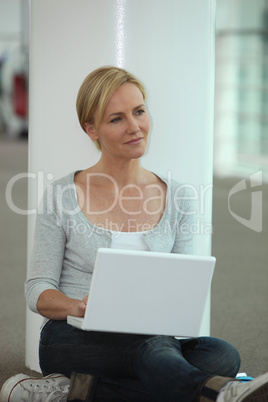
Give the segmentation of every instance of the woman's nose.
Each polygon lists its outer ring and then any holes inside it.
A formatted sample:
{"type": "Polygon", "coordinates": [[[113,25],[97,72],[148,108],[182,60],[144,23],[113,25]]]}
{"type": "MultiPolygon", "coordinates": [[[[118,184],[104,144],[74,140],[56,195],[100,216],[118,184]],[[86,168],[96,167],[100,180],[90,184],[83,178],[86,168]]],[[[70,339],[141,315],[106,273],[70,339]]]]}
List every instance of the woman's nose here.
{"type": "Polygon", "coordinates": [[[128,119],[128,122],[127,133],[131,135],[131,134],[135,134],[139,131],[140,131],[139,125],[138,124],[136,120],[137,119],[132,118],[128,119]]]}

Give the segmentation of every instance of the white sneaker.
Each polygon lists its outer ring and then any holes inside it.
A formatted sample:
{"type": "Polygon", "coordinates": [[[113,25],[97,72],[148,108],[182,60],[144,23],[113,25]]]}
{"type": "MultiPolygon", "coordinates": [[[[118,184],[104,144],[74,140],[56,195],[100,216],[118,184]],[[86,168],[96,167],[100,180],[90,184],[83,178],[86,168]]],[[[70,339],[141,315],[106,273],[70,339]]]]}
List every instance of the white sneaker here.
{"type": "Polygon", "coordinates": [[[237,381],[233,381],[229,382],[221,389],[217,398],[217,402],[268,402],[268,372],[258,377],[254,380],[244,383],[237,381]]]}
{"type": "Polygon", "coordinates": [[[42,378],[35,378],[22,374],[18,374],[7,380],[2,387],[0,395],[0,402],[35,402],[39,401],[46,402],[66,402],[69,390],[70,379],[60,374],[52,374],[42,378]]]}

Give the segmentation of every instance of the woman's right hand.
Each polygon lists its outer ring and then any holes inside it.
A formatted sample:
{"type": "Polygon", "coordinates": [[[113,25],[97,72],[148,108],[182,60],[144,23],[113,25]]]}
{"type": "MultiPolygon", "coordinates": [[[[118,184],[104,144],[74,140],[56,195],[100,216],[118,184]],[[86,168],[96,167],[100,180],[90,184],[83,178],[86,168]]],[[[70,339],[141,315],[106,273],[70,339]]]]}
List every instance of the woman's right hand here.
{"type": "Polygon", "coordinates": [[[70,314],[67,315],[70,315],[80,317],[84,317],[87,304],[88,298],[88,296],[86,296],[80,301],[78,300],[75,304],[74,302],[73,308],[70,309],[70,314]]]}
{"type": "Polygon", "coordinates": [[[57,320],[66,320],[68,315],[71,315],[80,317],[84,317],[86,307],[88,299],[88,296],[86,296],[81,300],[70,298],[58,290],[48,289],[41,293],[38,300],[37,304],[37,308],[40,314],[47,318],[57,320]]]}

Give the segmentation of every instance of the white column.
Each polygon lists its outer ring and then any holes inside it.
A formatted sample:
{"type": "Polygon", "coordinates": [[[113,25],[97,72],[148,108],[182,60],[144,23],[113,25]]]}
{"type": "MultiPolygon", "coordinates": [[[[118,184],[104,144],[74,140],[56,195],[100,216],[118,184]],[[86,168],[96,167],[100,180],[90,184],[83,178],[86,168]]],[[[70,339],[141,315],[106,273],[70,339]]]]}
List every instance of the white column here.
{"type": "MultiPolygon", "coordinates": [[[[171,176],[181,182],[191,185],[197,208],[195,231],[195,253],[200,254],[210,254],[210,235],[212,192],[211,188],[212,178],[214,59],[214,22],[215,0],[201,0],[194,2],[181,0],[32,0],[31,5],[30,74],[29,171],[36,175],[29,183],[29,209],[35,208],[46,182],[64,175],[73,170],[86,168],[98,160],[99,154],[78,125],[75,108],[75,98],[81,82],[90,71],[102,65],[117,65],[127,69],[143,81],[147,90],[149,110],[152,120],[151,139],[148,152],[143,161],[143,165],[157,173],[171,176]]],[[[32,369],[39,370],[37,355],[40,317],[27,311],[27,324],[26,364],[32,369]]],[[[31,253],[35,215],[29,216],[28,252],[31,253]]],[[[209,302],[202,333],[209,334],[209,302]]]]}

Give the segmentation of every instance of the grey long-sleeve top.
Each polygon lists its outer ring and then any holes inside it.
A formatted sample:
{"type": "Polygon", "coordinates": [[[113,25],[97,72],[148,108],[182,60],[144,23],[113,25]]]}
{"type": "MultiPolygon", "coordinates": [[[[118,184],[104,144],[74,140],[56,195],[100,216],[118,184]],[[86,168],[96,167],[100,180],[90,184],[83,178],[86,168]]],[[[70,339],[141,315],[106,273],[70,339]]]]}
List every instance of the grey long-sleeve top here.
{"type": "MultiPolygon", "coordinates": [[[[72,173],[48,185],[40,204],[37,216],[32,256],[30,260],[29,274],[25,286],[26,299],[31,310],[38,313],[36,305],[40,294],[47,289],[54,289],[59,290],[71,298],[82,299],[88,292],[93,270],[96,255],[98,247],[111,247],[111,232],[90,223],[78,206],[74,181],[74,171],[72,173]]],[[[161,178],[167,185],[167,192],[165,209],[162,218],[156,227],[148,231],[141,233],[150,251],[190,254],[192,250],[192,220],[193,214],[191,202],[187,187],[174,181],[161,178]]]]}

